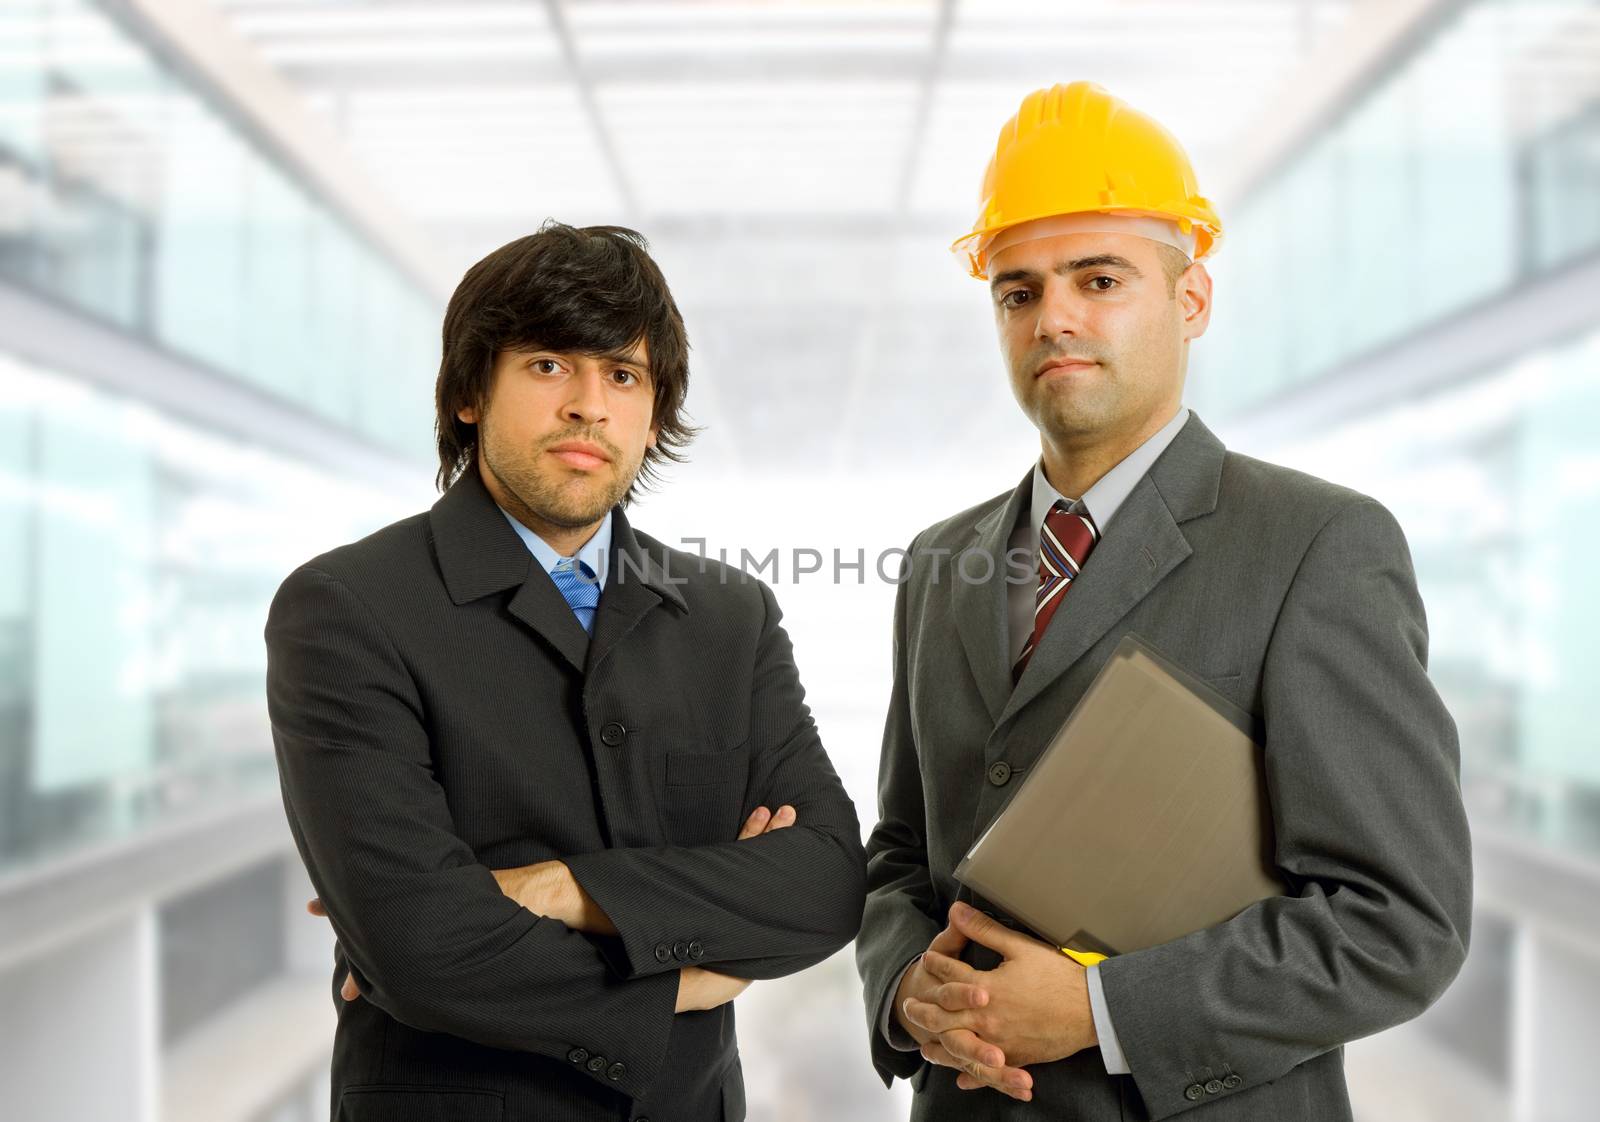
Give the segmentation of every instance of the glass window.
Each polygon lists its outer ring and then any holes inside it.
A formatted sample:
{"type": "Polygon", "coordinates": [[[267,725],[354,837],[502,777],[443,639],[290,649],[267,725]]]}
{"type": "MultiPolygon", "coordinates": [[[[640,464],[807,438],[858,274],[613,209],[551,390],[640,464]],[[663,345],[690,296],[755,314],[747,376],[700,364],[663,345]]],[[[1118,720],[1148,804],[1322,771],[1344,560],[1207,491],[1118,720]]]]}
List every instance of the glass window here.
{"type": "Polygon", "coordinates": [[[183,99],[172,106],[165,158],[166,168],[154,258],[154,322],[161,341],[224,372],[241,370],[244,238],[239,203],[245,184],[245,149],[212,110],[197,102],[183,99]]]}

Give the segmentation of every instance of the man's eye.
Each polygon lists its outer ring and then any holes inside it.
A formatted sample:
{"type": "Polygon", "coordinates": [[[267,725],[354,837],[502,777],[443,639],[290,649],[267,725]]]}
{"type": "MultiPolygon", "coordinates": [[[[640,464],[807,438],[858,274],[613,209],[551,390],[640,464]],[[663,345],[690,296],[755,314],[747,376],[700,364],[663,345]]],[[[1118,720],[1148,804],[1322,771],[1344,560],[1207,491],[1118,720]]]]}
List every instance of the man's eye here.
{"type": "Polygon", "coordinates": [[[621,381],[625,384],[629,382],[636,382],[638,379],[636,374],[630,370],[619,368],[613,374],[621,376],[621,381]]]}
{"type": "Polygon", "coordinates": [[[1001,304],[1008,308],[1018,308],[1032,296],[1027,290],[1012,290],[1001,297],[1001,304]]]}
{"type": "MultiPolygon", "coordinates": [[[[1093,284],[1101,280],[1110,281],[1113,286],[1121,284],[1116,278],[1104,275],[1098,275],[1090,279],[1090,283],[1093,284]]],[[[1098,291],[1109,291],[1109,288],[1099,288],[1098,291]]]]}
{"type": "Polygon", "coordinates": [[[532,365],[539,373],[555,373],[559,371],[561,365],[556,360],[544,359],[534,360],[532,365]]]}

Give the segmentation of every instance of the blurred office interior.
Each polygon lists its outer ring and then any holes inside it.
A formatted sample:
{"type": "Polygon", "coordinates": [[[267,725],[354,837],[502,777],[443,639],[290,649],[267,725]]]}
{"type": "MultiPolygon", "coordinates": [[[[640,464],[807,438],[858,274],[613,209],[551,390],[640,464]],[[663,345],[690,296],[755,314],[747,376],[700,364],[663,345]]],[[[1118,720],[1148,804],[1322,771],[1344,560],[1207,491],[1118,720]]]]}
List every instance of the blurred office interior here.
{"type": "MultiPolygon", "coordinates": [[[[1600,737],[1592,656],[1600,626],[1600,4],[1592,0],[1128,0],[1112,2],[585,0],[3,0],[0,24],[0,1114],[10,1122],[292,1122],[327,1118],[332,934],[303,908],[312,893],[284,822],[263,698],[264,610],[280,579],[308,557],[433,503],[432,395],[444,302],[467,265],[548,218],[639,228],[673,284],[694,347],[689,412],[705,429],[685,464],[629,514],[663,541],[781,556],[774,584],[824,740],[869,830],[888,677],[892,588],[874,562],[930,522],[1013,486],[1039,450],[1006,385],[983,285],[964,276],[945,247],[968,227],[995,132],[1030,88],[1087,77],[1152,114],[1182,139],[1225,223],[1210,330],[1192,346],[1185,401],[1235,450],[1302,468],[1380,498],[1405,527],[1429,616],[1431,672],[1457,720],[1477,879],[1470,958],[1453,988],[1420,1019],[1346,1046],[1351,1092],[1362,1122],[1574,1122],[1595,1117],[1591,1054],[1600,1039],[1600,737]]],[[[876,1080],[850,950],[800,977],[754,984],[737,1005],[751,1119],[841,1122],[905,1116],[909,1088],[876,1080]]]]}

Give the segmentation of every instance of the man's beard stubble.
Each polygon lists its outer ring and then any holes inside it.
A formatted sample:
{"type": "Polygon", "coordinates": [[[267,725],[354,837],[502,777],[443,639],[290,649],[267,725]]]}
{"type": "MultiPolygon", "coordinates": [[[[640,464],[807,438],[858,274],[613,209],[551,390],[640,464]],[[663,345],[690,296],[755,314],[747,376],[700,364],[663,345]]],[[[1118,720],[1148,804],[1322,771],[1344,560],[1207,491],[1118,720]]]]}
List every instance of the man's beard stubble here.
{"type": "Polygon", "coordinates": [[[568,483],[554,483],[551,473],[539,471],[533,464],[549,446],[569,440],[584,440],[598,445],[613,457],[610,463],[614,469],[622,462],[620,451],[609,441],[579,432],[568,432],[554,435],[541,442],[527,459],[503,456],[485,432],[484,455],[487,465],[504,487],[525,509],[513,514],[529,514],[561,529],[576,529],[597,523],[629,491],[640,467],[639,463],[615,476],[597,493],[572,484],[581,482],[581,477],[569,477],[568,483]]]}
{"type": "Polygon", "coordinates": [[[1110,367],[1103,362],[1089,376],[1095,384],[1075,387],[1055,387],[1035,383],[1031,367],[1022,376],[1026,378],[1026,397],[1022,403],[1024,411],[1036,428],[1060,440],[1070,440],[1099,433],[1118,419],[1120,387],[1116,383],[1110,367]]]}

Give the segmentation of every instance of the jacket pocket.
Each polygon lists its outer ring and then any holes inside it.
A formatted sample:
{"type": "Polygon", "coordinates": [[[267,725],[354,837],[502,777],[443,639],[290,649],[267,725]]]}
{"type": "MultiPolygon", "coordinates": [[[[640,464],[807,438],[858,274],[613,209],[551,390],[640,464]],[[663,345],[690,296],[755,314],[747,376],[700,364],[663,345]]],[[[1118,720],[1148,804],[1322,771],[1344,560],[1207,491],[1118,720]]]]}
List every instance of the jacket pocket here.
{"type": "Polygon", "coordinates": [[[431,1085],[374,1084],[346,1087],[341,1095],[336,1122],[503,1122],[503,1095],[500,1091],[431,1085]]]}
{"type": "Polygon", "coordinates": [[[749,746],[747,742],[721,752],[666,752],[664,762],[664,785],[662,791],[663,826],[669,842],[680,845],[699,845],[736,840],[749,773],[749,746]]]}

